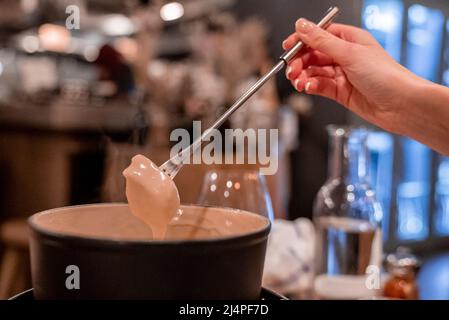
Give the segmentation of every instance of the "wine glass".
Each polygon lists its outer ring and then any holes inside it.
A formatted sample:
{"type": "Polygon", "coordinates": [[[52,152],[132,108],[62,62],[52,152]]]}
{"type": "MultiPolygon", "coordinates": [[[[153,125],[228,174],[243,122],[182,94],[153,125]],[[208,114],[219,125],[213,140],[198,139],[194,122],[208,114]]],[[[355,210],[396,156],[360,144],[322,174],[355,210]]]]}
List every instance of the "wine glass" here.
{"type": "Polygon", "coordinates": [[[272,222],[274,218],[273,209],[270,196],[266,184],[265,177],[256,170],[248,169],[214,169],[205,174],[201,191],[198,200],[198,204],[204,205],[226,207],[240,209],[261,215],[267,218],[272,222]]]}

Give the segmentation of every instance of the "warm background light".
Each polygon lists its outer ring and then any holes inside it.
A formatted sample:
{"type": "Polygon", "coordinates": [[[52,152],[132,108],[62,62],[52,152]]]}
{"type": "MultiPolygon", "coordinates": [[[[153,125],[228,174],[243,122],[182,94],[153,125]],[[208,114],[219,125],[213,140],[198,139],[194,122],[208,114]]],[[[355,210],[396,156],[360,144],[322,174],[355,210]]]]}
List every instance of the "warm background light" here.
{"type": "Polygon", "coordinates": [[[71,36],[69,31],[65,27],[53,24],[44,24],[39,27],[38,32],[41,48],[51,51],[63,52],[67,49],[69,45],[71,40],[71,36]]]}
{"type": "Polygon", "coordinates": [[[163,6],[162,7],[160,11],[161,18],[165,21],[172,21],[176,20],[180,18],[184,15],[184,8],[182,4],[177,2],[170,2],[172,3],[168,3],[163,6]]]}

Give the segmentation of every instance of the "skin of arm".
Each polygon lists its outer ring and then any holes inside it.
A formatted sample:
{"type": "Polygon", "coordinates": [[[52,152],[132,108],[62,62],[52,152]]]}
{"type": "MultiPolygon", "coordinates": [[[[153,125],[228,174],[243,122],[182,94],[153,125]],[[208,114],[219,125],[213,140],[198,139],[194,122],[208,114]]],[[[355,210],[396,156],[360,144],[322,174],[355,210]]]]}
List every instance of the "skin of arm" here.
{"type": "Polygon", "coordinates": [[[286,51],[301,39],[308,47],[291,61],[285,74],[297,91],[326,97],[339,103],[368,121],[390,132],[410,137],[423,143],[443,154],[449,156],[449,88],[435,84],[417,76],[393,60],[367,31],[351,26],[336,24],[331,25],[327,31],[304,19],[299,19],[296,24],[296,31],[284,41],[283,46],[286,51]]]}
{"type": "Polygon", "coordinates": [[[398,121],[395,126],[397,127],[397,133],[412,138],[425,144],[444,155],[449,156],[449,88],[423,80],[412,84],[404,90],[409,90],[406,100],[407,102],[400,108],[399,113],[398,121]]]}

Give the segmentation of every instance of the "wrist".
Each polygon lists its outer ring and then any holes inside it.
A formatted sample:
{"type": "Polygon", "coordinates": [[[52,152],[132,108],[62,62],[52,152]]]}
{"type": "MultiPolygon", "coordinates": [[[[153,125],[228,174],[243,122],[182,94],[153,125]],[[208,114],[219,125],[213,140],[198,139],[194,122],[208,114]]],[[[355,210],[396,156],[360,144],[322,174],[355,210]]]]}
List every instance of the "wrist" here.
{"type": "Polygon", "coordinates": [[[395,120],[396,133],[402,135],[410,136],[410,129],[411,131],[410,121],[415,123],[415,119],[419,118],[419,114],[423,112],[423,106],[429,102],[429,94],[434,90],[437,85],[427,80],[411,75],[403,85],[404,90],[402,102],[398,104],[396,112],[396,122],[395,120]]]}

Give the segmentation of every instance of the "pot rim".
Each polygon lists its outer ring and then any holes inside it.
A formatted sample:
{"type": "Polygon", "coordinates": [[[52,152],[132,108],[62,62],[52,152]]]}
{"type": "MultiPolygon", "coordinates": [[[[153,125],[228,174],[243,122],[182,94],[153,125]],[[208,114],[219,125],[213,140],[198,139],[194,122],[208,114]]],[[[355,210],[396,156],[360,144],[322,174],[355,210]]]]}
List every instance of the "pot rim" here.
{"type": "Polygon", "coordinates": [[[111,202],[109,203],[96,203],[67,206],[45,210],[34,214],[28,218],[28,223],[32,231],[41,236],[55,240],[62,240],[82,244],[91,244],[96,246],[111,247],[127,247],[146,246],[148,245],[160,247],[166,247],[184,245],[213,245],[237,242],[247,239],[262,237],[267,237],[271,229],[271,221],[267,218],[257,214],[244,210],[226,207],[205,205],[184,204],[180,207],[202,207],[229,210],[236,212],[243,212],[247,214],[256,215],[261,218],[266,219],[267,225],[252,232],[240,234],[235,236],[228,236],[213,238],[182,240],[177,239],[173,240],[137,240],[115,239],[111,239],[99,237],[90,237],[79,235],[62,233],[48,230],[41,226],[35,221],[38,216],[49,214],[53,212],[69,211],[76,208],[96,206],[94,207],[121,206],[128,206],[128,204],[123,202],[111,202]]]}

